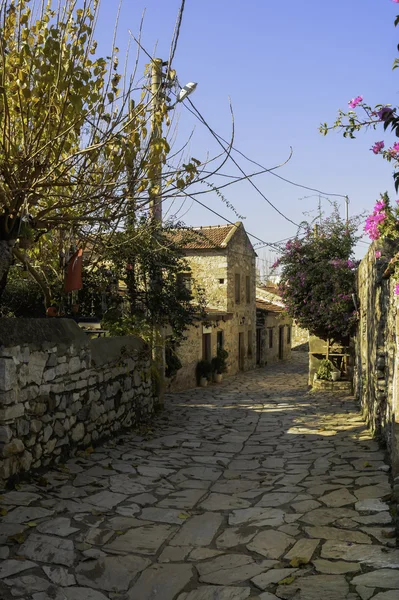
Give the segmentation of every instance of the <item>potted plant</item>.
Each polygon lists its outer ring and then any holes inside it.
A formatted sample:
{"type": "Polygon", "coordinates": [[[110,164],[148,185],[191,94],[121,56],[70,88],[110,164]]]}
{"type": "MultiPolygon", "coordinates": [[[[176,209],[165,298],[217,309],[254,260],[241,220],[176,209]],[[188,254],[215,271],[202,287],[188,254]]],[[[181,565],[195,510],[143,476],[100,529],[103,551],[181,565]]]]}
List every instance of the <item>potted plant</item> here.
{"type": "Polygon", "coordinates": [[[212,366],[212,370],[214,381],[219,384],[222,380],[222,374],[227,371],[227,365],[226,361],[228,356],[228,352],[222,348],[219,348],[216,357],[213,358],[211,362],[212,366]]]}
{"type": "Polygon", "coordinates": [[[317,379],[322,380],[329,381],[333,380],[331,375],[334,370],[334,366],[332,362],[328,359],[324,359],[320,361],[320,363],[319,367],[317,371],[317,379]]]}
{"type": "Polygon", "coordinates": [[[196,371],[197,381],[201,387],[206,387],[211,377],[212,373],[212,366],[210,361],[202,360],[197,363],[196,371]]]}

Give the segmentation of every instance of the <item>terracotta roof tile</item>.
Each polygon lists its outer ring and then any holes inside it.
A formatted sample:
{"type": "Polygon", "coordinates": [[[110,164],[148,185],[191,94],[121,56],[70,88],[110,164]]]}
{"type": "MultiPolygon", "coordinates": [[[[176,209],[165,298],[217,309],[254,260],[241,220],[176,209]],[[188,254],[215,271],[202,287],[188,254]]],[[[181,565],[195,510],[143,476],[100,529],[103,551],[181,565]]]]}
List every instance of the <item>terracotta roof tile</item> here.
{"type": "Polygon", "coordinates": [[[265,310],[269,312],[280,313],[284,313],[285,309],[281,306],[279,306],[270,302],[264,301],[266,300],[257,299],[256,302],[256,308],[261,310],[265,310]]]}
{"type": "Polygon", "coordinates": [[[269,284],[259,285],[260,289],[275,295],[281,296],[281,293],[278,285],[271,283],[267,283],[269,284]]]}
{"type": "Polygon", "coordinates": [[[176,230],[172,233],[174,241],[182,244],[185,249],[211,249],[222,248],[226,246],[226,239],[233,230],[238,228],[236,225],[225,225],[221,226],[207,226],[190,229],[180,229],[176,230]]]}

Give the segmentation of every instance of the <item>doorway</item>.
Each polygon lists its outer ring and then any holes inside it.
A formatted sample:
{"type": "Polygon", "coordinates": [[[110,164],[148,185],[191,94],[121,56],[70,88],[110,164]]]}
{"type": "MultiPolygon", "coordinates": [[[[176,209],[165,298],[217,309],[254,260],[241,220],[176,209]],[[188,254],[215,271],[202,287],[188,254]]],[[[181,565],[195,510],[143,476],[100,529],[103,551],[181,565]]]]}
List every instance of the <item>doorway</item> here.
{"type": "Polygon", "coordinates": [[[284,328],[285,327],[281,326],[279,328],[279,345],[278,352],[279,358],[281,361],[284,357],[284,328]]]}
{"type": "Polygon", "coordinates": [[[256,331],[256,364],[259,365],[260,365],[261,361],[261,335],[262,331],[259,327],[256,331]]]}
{"type": "Polygon", "coordinates": [[[202,335],[202,359],[206,361],[211,361],[211,352],[212,348],[211,343],[211,333],[207,333],[202,335]]]}
{"type": "Polygon", "coordinates": [[[242,371],[244,370],[244,358],[245,354],[244,343],[244,333],[239,333],[238,346],[238,362],[239,370],[242,371]]]}

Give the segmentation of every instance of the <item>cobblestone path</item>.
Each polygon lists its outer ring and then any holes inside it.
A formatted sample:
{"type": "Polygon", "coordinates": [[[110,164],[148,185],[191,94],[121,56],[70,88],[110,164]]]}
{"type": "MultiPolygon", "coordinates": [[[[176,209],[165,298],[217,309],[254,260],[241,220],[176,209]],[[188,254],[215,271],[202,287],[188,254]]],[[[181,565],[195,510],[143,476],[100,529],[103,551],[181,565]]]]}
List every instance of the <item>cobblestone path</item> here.
{"type": "Polygon", "coordinates": [[[258,600],[292,599],[299,600],[399,600],[399,550],[396,546],[388,503],[391,491],[383,454],[372,439],[351,399],[307,394],[305,357],[297,353],[293,361],[250,373],[204,390],[198,389],[172,396],[151,429],[140,434],[124,435],[33,480],[17,490],[3,493],[1,500],[3,518],[0,530],[0,598],[32,600],[258,600]]]}

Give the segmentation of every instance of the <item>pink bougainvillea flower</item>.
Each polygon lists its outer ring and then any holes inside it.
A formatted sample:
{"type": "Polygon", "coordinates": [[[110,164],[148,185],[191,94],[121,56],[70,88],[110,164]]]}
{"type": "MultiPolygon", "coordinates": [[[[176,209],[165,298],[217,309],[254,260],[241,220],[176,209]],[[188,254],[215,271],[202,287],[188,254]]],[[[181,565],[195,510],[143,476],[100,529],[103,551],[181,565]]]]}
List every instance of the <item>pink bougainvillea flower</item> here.
{"type": "Polygon", "coordinates": [[[384,147],[385,145],[383,141],[379,141],[374,144],[371,149],[372,150],[374,154],[379,154],[384,147]]]}
{"type": "Polygon", "coordinates": [[[381,251],[377,250],[375,252],[375,256],[377,259],[381,258],[381,251]]]}
{"type": "Polygon", "coordinates": [[[394,290],[395,295],[399,295],[399,283],[397,283],[395,287],[395,292],[394,290]]]}
{"type": "Polygon", "coordinates": [[[354,108],[363,101],[363,97],[361,96],[357,96],[348,102],[348,104],[350,108],[354,108]]]}
{"type": "Polygon", "coordinates": [[[376,202],[374,209],[377,213],[385,208],[385,202],[383,199],[376,202]]]}
{"type": "Polygon", "coordinates": [[[391,157],[396,159],[398,158],[399,150],[399,143],[397,142],[393,144],[392,148],[389,148],[388,153],[389,153],[391,157]]]}
{"type": "Polygon", "coordinates": [[[386,212],[378,212],[374,211],[374,213],[368,217],[367,216],[366,223],[364,229],[372,240],[376,240],[380,238],[380,232],[378,226],[380,224],[386,219],[386,212]]]}

